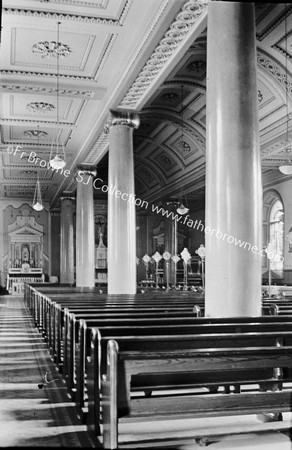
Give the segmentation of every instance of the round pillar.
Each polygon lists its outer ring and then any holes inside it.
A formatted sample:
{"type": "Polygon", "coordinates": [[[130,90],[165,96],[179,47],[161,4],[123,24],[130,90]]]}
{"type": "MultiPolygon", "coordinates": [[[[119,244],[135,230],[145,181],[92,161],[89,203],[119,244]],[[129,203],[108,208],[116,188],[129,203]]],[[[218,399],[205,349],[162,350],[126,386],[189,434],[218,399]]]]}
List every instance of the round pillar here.
{"type": "Polygon", "coordinates": [[[139,127],[139,119],[137,114],[124,113],[111,111],[111,123],[109,127],[109,156],[108,189],[108,294],[135,294],[137,290],[136,279],[136,218],[133,153],[133,129],[139,127]]]}
{"type": "Polygon", "coordinates": [[[95,286],[95,244],[94,221],[94,212],[93,189],[92,179],[96,174],[95,168],[90,168],[83,166],[79,166],[76,178],[77,182],[77,193],[76,216],[76,287],[88,287],[90,288],[95,286]]]}
{"type": "Polygon", "coordinates": [[[254,4],[242,2],[210,2],[208,6],[207,75],[207,143],[206,166],[206,282],[205,300],[206,316],[213,317],[261,316],[261,262],[262,192],[258,121],[257,88],[256,43],[254,4]]]}
{"type": "Polygon", "coordinates": [[[64,193],[61,197],[61,222],[60,245],[60,283],[66,283],[73,284],[75,280],[74,279],[74,233],[73,214],[75,198],[70,195],[64,193]]]}

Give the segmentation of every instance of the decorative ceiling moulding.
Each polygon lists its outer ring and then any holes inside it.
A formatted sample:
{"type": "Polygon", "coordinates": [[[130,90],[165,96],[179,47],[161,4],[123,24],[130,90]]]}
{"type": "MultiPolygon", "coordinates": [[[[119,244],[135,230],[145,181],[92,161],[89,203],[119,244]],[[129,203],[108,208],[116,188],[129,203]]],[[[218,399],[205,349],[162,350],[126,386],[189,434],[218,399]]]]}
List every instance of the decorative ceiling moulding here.
{"type": "MultiPolygon", "coordinates": [[[[153,158],[147,158],[147,163],[144,158],[137,155],[135,155],[135,172],[143,174],[143,180],[147,179],[149,184],[153,185],[152,186],[160,184],[162,182],[163,185],[166,185],[166,177],[161,168],[153,158]]],[[[166,150],[161,152],[162,153],[167,154],[166,150]]]]}
{"type": "Polygon", "coordinates": [[[257,59],[258,64],[275,78],[279,81],[283,88],[286,92],[286,83],[287,85],[287,89],[290,99],[292,99],[292,84],[286,80],[286,74],[280,70],[279,66],[278,66],[263,54],[258,54],[257,59]]]}
{"type": "Polygon", "coordinates": [[[84,163],[93,165],[102,158],[102,157],[107,151],[109,143],[109,138],[107,130],[103,130],[99,136],[92,149],[87,155],[86,160],[85,158],[84,163]]]}
{"type": "Polygon", "coordinates": [[[285,44],[287,40],[288,40],[292,33],[292,31],[291,31],[285,35],[285,34],[276,42],[270,47],[272,48],[279,52],[286,58],[290,61],[292,59],[292,55],[286,49],[286,48],[281,47],[280,43],[281,45],[284,41],[285,44]]]}
{"type": "Polygon", "coordinates": [[[43,42],[39,42],[33,45],[32,50],[34,54],[43,58],[49,58],[54,57],[56,59],[57,55],[62,58],[64,58],[70,55],[71,51],[70,47],[67,45],[60,42],[50,41],[45,41],[43,42]]]}
{"type": "MultiPolygon", "coordinates": [[[[48,127],[53,127],[58,123],[54,120],[49,121],[41,120],[33,120],[13,119],[1,119],[0,117],[0,125],[13,125],[26,126],[24,127],[31,126],[40,125],[48,127]]],[[[76,125],[75,125],[71,123],[64,122],[60,122],[60,126],[65,129],[69,129],[76,128],[76,125]]]]}
{"type": "MultiPolygon", "coordinates": [[[[56,78],[56,74],[52,73],[32,72],[21,71],[7,70],[1,70],[0,73],[3,77],[8,76],[17,76],[21,77],[25,76],[43,78],[56,78]]],[[[68,75],[64,75],[60,74],[59,78],[67,81],[94,82],[95,82],[93,78],[91,77],[78,76],[68,75]]]]}
{"type": "Polygon", "coordinates": [[[170,81],[166,81],[162,84],[161,88],[166,87],[181,87],[182,85],[185,87],[191,87],[193,91],[194,89],[199,91],[200,92],[205,94],[206,92],[206,86],[190,81],[182,80],[174,80],[170,81]]]}
{"type": "Polygon", "coordinates": [[[31,170],[27,169],[29,170],[23,170],[21,171],[21,175],[25,175],[25,176],[29,175],[33,175],[37,174],[37,171],[35,170],[31,170]]]}
{"type": "MultiPolygon", "coordinates": [[[[159,120],[163,120],[168,123],[173,124],[177,128],[180,123],[180,118],[175,114],[173,110],[169,110],[165,108],[153,107],[145,108],[140,114],[141,118],[144,116],[149,116],[153,119],[157,118],[159,120]]],[[[205,147],[206,143],[204,134],[198,134],[202,132],[204,133],[207,131],[200,124],[200,131],[194,129],[188,122],[184,122],[183,127],[184,125],[184,130],[194,138],[199,149],[205,156],[205,147]]]]}
{"type": "Polygon", "coordinates": [[[26,109],[31,112],[36,113],[45,113],[53,111],[55,108],[55,106],[49,103],[43,102],[33,102],[26,105],[26,109]]]}
{"type": "MultiPolygon", "coordinates": [[[[52,88],[37,86],[18,85],[14,84],[0,84],[0,89],[16,92],[29,92],[49,94],[55,94],[56,92],[56,88],[52,88]]],[[[59,92],[60,95],[68,96],[93,97],[95,92],[86,90],[64,89],[60,89],[59,92]]]]}
{"type": "Polygon", "coordinates": [[[96,81],[99,75],[102,70],[105,63],[116,40],[118,36],[116,33],[113,33],[108,40],[107,44],[104,51],[99,63],[99,64],[93,77],[93,80],[96,81]]]}
{"type": "MultiPolygon", "coordinates": [[[[118,19],[111,19],[99,17],[94,17],[85,15],[73,14],[67,14],[56,12],[50,12],[45,10],[39,11],[26,9],[14,8],[3,8],[3,14],[11,15],[15,15],[36,17],[59,20],[77,21],[80,23],[87,23],[103,25],[110,26],[123,26],[125,20],[132,4],[133,0],[127,0],[123,9],[118,19]]],[[[67,2],[67,4],[71,3],[72,7],[77,5],[71,2],[67,2]]]]}
{"type": "MultiPolygon", "coordinates": [[[[287,121],[285,117],[281,117],[281,118],[277,120],[273,120],[271,123],[271,125],[265,127],[264,129],[260,130],[260,135],[262,135],[268,131],[271,131],[278,128],[280,125],[285,124],[286,124],[287,121]]],[[[270,116],[276,115],[280,112],[285,108],[285,105],[283,104],[264,115],[260,118],[260,122],[268,119],[272,117],[270,116]]],[[[289,121],[291,118],[290,116],[289,121]]],[[[291,116],[291,114],[288,115],[291,116]]]]}
{"type": "Polygon", "coordinates": [[[94,8],[101,9],[105,9],[108,2],[108,0],[101,0],[98,2],[97,0],[93,1],[67,0],[40,0],[41,2],[46,3],[62,4],[74,6],[78,6],[94,8]]]}
{"type": "MultiPolygon", "coordinates": [[[[257,40],[261,41],[264,39],[279,26],[279,24],[283,22],[290,15],[292,11],[292,6],[289,7],[291,8],[285,8],[280,16],[281,17],[277,16],[277,20],[276,20],[268,25],[262,32],[258,33],[257,34],[257,40]]],[[[277,2],[276,4],[272,5],[271,9],[274,9],[275,6],[277,6],[277,2]]],[[[281,4],[285,6],[285,3],[281,4]]]]}
{"type": "Polygon", "coordinates": [[[190,32],[195,24],[207,7],[207,2],[205,2],[194,0],[188,0],[182,7],[179,13],[176,15],[175,19],[164,35],[144,66],[136,79],[118,106],[121,108],[125,108],[138,109],[137,106],[142,97],[150,86],[158,76],[173,55],[189,36],[190,32]]]}
{"type": "Polygon", "coordinates": [[[198,38],[198,40],[191,45],[189,49],[191,51],[200,50],[204,50],[205,52],[207,45],[207,37],[200,37],[202,38],[198,38]]]}
{"type": "Polygon", "coordinates": [[[48,133],[44,131],[40,130],[26,130],[25,132],[24,130],[24,135],[31,138],[43,138],[48,135],[48,133]]]}
{"type": "Polygon", "coordinates": [[[259,105],[263,100],[264,99],[263,96],[262,92],[259,90],[258,91],[258,96],[257,94],[258,100],[259,105]]]}

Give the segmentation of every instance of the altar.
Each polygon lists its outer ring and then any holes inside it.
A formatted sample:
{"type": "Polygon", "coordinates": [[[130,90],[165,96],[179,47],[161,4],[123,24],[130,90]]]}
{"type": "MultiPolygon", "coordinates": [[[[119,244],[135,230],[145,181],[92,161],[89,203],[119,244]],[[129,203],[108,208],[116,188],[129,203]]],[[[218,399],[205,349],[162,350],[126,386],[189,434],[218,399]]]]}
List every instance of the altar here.
{"type": "Polygon", "coordinates": [[[14,269],[9,269],[9,272],[7,276],[6,288],[9,294],[16,295],[20,295],[24,293],[24,284],[25,282],[29,283],[44,282],[45,278],[43,273],[42,268],[30,268],[24,272],[22,269],[14,269]]]}
{"type": "Polygon", "coordinates": [[[9,259],[9,266],[6,279],[6,288],[9,293],[16,295],[23,294],[24,290],[24,283],[27,282],[31,283],[44,282],[43,263],[43,233],[42,226],[37,224],[33,217],[25,217],[25,224],[19,215],[12,229],[8,231],[9,243],[8,257],[9,259]]]}

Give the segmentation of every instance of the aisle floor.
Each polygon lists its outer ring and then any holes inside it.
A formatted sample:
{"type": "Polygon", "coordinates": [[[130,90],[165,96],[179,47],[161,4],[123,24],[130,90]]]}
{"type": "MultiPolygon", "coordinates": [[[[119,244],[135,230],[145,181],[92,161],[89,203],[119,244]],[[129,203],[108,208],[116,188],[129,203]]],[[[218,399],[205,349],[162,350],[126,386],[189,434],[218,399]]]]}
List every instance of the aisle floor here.
{"type": "Polygon", "coordinates": [[[32,319],[24,305],[22,298],[11,296],[1,296],[0,301],[0,441],[0,447],[90,447],[93,447],[87,436],[86,428],[77,417],[74,404],[67,395],[66,388],[61,376],[56,369],[50,357],[46,344],[38,331],[34,326],[32,319]]]}

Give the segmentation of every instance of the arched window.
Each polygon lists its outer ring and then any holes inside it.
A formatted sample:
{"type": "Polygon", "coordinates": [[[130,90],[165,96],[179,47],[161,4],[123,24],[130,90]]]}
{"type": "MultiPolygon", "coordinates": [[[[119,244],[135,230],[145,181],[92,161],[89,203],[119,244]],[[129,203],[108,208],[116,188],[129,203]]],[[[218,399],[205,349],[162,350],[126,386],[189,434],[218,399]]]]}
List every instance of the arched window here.
{"type": "Polygon", "coordinates": [[[276,257],[274,260],[271,260],[270,265],[271,270],[276,271],[279,275],[283,276],[284,262],[284,210],[282,200],[276,199],[271,207],[269,217],[269,241],[272,245],[275,251],[276,257]]]}

